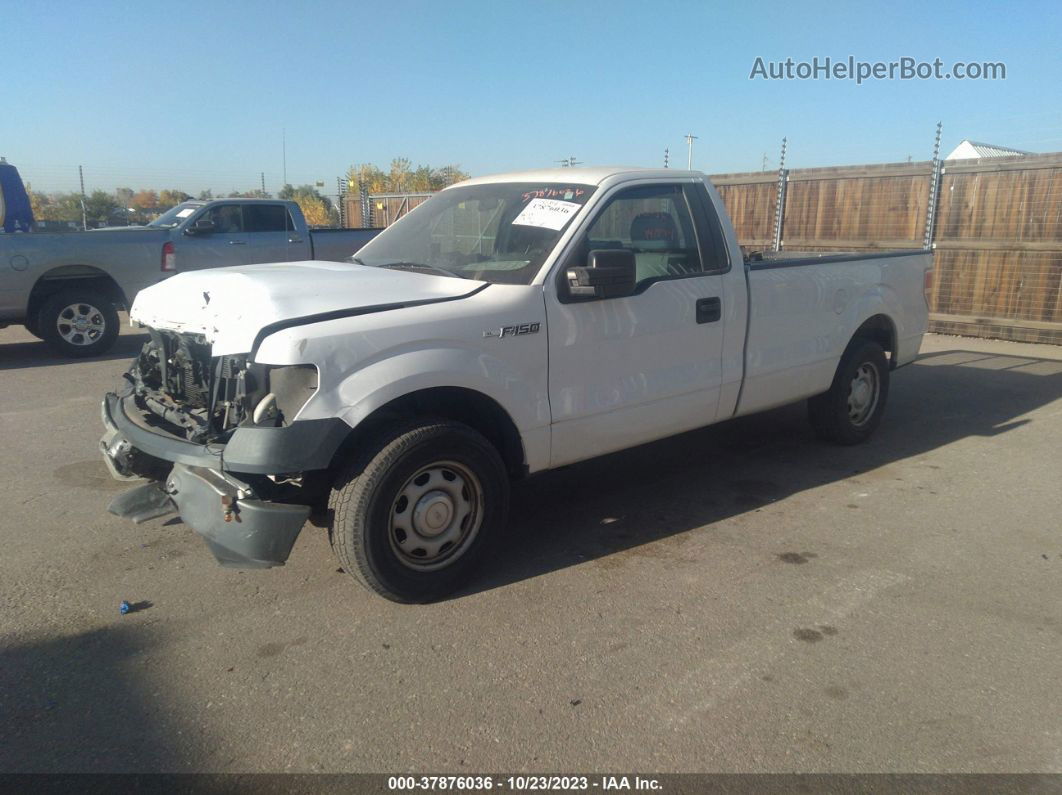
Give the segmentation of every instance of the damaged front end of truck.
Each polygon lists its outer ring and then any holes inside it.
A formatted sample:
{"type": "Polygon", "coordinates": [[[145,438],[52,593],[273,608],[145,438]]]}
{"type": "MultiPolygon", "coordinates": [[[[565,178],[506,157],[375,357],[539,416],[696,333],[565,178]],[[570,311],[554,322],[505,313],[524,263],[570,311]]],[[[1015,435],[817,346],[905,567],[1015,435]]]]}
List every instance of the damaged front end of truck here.
{"type": "Polygon", "coordinates": [[[321,483],[347,427],[339,419],[294,420],[318,388],[318,370],[311,364],[277,366],[253,363],[248,355],[212,356],[210,343],[201,335],[150,329],[150,337],[123,377],[121,388],[106,395],[101,408],[105,431],[99,446],[113,477],[142,483],[112,500],[109,511],[138,523],[175,512],[204,538],[220,564],[245,568],[282,566],[313,507],[321,502],[321,483]]]}

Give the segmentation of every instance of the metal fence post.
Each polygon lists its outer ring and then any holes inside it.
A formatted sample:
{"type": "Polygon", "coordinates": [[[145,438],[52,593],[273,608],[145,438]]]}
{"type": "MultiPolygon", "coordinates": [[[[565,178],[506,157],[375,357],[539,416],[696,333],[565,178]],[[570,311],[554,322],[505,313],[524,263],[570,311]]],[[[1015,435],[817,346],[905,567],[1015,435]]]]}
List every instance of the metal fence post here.
{"type": "Polygon", "coordinates": [[[346,208],[344,184],[344,179],[341,177],[337,177],[337,200],[338,206],[339,224],[341,228],[346,228],[346,208]]]}
{"type": "Polygon", "coordinates": [[[942,123],[938,121],[933,152],[933,162],[926,217],[923,245],[923,249],[928,251],[932,249],[935,230],[935,219],[937,211],[940,183],[943,172],[942,163],[939,157],[942,123]]]}
{"type": "Polygon", "coordinates": [[[787,146],[787,138],[784,137],[782,141],[780,165],[778,173],[777,194],[774,226],[773,251],[780,251],[782,244],[782,236],[788,176],[788,171],[785,167],[785,161],[787,146]]]}
{"type": "Polygon", "coordinates": [[[364,228],[373,228],[371,208],[369,199],[368,188],[363,185],[360,190],[361,218],[361,226],[364,228]]]}

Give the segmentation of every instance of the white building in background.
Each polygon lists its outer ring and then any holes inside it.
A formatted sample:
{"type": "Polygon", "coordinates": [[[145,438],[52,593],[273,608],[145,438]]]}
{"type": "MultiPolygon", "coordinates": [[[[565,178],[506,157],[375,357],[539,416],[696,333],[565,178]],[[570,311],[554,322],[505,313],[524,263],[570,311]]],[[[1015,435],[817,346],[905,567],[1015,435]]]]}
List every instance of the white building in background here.
{"type": "Polygon", "coordinates": [[[1026,155],[1033,153],[1008,147],[978,142],[965,139],[950,153],[946,156],[944,160],[953,160],[1006,157],[1026,155]]]}

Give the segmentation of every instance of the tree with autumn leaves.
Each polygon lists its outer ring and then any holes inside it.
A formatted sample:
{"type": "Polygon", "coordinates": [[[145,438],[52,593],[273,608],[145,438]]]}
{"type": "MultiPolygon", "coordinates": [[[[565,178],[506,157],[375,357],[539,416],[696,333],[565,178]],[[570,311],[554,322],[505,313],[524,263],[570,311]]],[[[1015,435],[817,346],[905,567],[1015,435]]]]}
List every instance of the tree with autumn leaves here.
{"type": "MultiPolygon", "coordinates": [[[[35,218],[39,220],[81,223],[83,215],[91,225],[145,223],[180,203],[194,197],[178,189],[133,189],[121,186],[112,192],[97,190],[84,197],[78,192],[44,194],[36,191],[26,184],[35,218]]],[[[372,164],[351,165],[346,174],[348,194],[359,194],[363,187],[371,194],[390,193],[421,193],[434,192],[468,178],[469,174],[455,164],[437,168],[426,165],[414,165],[407,158],[394,158],[386,171],[372,164]]],[[[333,226],[338,224],[339,214],[334,202],[311,185],[285,185],[278,194],[278,198],[296,201],[310,226],[333,226]]],[[[271,194],[258,190],[239,192],[234,190],[227,194],[227,198],[269,198],[271,194]]],[[[205,200],[224,197],[224,193],[203,190],[197,198],[205,200]]]]}
{"type": "Polygon", "coordinates": [[[438,168],[422,165],[413,168],[411,161],[405,158],[396,158],[391,161],[389,170],[385,171],[372,164],[352,165],[347,172],[347,188],[349,193],[360,193],[363,187],[369,194],[434,192],[468,178],[469,174],[455,164],[438,168]]]}

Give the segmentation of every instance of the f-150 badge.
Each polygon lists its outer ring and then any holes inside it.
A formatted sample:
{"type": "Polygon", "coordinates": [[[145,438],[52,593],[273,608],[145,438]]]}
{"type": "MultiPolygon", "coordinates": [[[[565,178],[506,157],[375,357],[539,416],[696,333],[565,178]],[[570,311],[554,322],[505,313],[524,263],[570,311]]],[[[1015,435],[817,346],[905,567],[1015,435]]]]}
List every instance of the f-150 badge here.
{"type": "Polygon", "coordinates": [[[504,326],[497,329],[485,330],[482,334],[484,338],[491,337],[503,338],[528,334],[538,333],[541,325],[539,322],[521,324],[504,326]]]}

